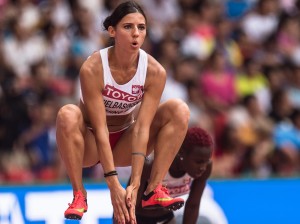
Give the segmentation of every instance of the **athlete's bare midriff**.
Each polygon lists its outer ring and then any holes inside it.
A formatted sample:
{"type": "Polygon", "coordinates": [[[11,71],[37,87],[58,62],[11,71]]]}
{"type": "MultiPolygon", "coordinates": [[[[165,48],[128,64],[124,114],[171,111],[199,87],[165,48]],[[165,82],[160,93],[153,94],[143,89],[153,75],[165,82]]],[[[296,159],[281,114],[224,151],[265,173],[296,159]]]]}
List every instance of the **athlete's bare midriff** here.
{"type": "MultiPolygon", "coordinates": [[[[133,124],[136,119],[137,112],[139,108],[139,105],[135,106],[137,107],[130,113],[125,115],[109,116],[106,116],[107,121],[107,125],[109,132],[115,132],[121,130],[128,127],[133,124]]],[[[82,112],[84,120],[88,127],[91,127],[89,119],[86,113],[84,107],[84,105],[81,101],[79,105],[79,106],[82,112]]]]}

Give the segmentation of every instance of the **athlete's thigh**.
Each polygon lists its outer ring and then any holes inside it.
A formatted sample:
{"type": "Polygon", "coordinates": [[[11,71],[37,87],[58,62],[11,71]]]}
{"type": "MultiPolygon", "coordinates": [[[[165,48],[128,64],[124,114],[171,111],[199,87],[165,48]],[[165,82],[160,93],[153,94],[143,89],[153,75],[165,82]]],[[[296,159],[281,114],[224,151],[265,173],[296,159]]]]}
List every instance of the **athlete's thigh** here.
{"type": "Polygon", "coordinates": [[[171,101],[167,101],[161,104],[160,104],[154,117],[150,128],[149,140],[148,147],[152,149],[154,146],[157,139],[157,137],[161,128],[166,124],[172,115],[172,109],[175,105],[171,101]]]}
{"type": "MultiPolygon", "coordinates": [[[[147,151],[146,154],[149,155],[153,151],[157,138],[160,129],[171,119],[169,118],[173,116],[174,112],[180,110],[180,107],[186,105],[182,101],[174,99],[175,100],[169,100],[159,105],[159,106],[153,120],[150,128],[149,139],[147,147],[147,151]]],[[[132,132],[134,125],[133,123],[126,131],[121,137],[113,150],[115,166],[127,166],[131,165],[132,140],[132,132]]]]}
{"type": "Polygon", "coordinates": [[[86,131],[84,137],[84,153],[83,166],[86,167],[90,167],[98,163],[100,160],[98,152],[96,145],[95,138],[93,133],[90,129],[86,128],[86,131]]]}

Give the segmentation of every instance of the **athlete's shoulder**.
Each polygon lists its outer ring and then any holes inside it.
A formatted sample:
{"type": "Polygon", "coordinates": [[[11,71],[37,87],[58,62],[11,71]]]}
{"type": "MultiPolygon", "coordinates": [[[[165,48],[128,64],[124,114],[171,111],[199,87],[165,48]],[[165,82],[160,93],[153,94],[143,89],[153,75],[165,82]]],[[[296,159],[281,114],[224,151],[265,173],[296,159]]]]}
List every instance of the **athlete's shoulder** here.
{"type": "Polygon", "coordinates": [[[161,78],[166,78],[166,71],[162,65],[152,56],[149,54],[147,54],[148,58],[148,67],[147,72],[148,70],[148,75],[159,76],[161,78]]]}
{"type": "Polygon", "coordinates": [[[92,74],[102,74],[100,73],[102,70],[102,62],[101,57],[99,51],[96,51],[90,55],[83,63],[80,70],[80,74],[87,74],[85,73],[92,74]]]}

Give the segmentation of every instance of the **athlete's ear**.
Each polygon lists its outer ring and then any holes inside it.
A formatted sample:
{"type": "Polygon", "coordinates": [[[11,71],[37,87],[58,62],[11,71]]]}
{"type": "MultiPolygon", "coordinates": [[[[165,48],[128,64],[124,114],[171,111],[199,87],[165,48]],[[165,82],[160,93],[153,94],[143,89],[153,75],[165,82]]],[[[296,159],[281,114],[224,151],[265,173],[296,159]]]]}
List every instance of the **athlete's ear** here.
{"type": "Polygon", "coordinates": [[[115,28],[113,26],[109,26],[108,29],[108,33],[110,37],[114,38],[115,36],[115,28]]]}

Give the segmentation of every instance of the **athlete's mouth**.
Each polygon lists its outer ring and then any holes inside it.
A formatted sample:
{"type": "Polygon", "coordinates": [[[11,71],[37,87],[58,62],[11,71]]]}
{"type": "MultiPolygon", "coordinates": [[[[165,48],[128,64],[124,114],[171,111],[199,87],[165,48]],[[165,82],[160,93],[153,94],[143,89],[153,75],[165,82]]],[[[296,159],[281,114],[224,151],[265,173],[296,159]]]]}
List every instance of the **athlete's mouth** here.
{"type": "Polygon", "coordinates": [[[205,171],[198,171],[200,172],[195,173],[194,177],[195,175],[195,179],[196,178],[200,177],[204,172],[205,171]]]}
{"type": "Polygon", "coordinates": [[[132,42],[133,47],[134,46],[137,46],[138,44],[138,42],[132,42]]]}

